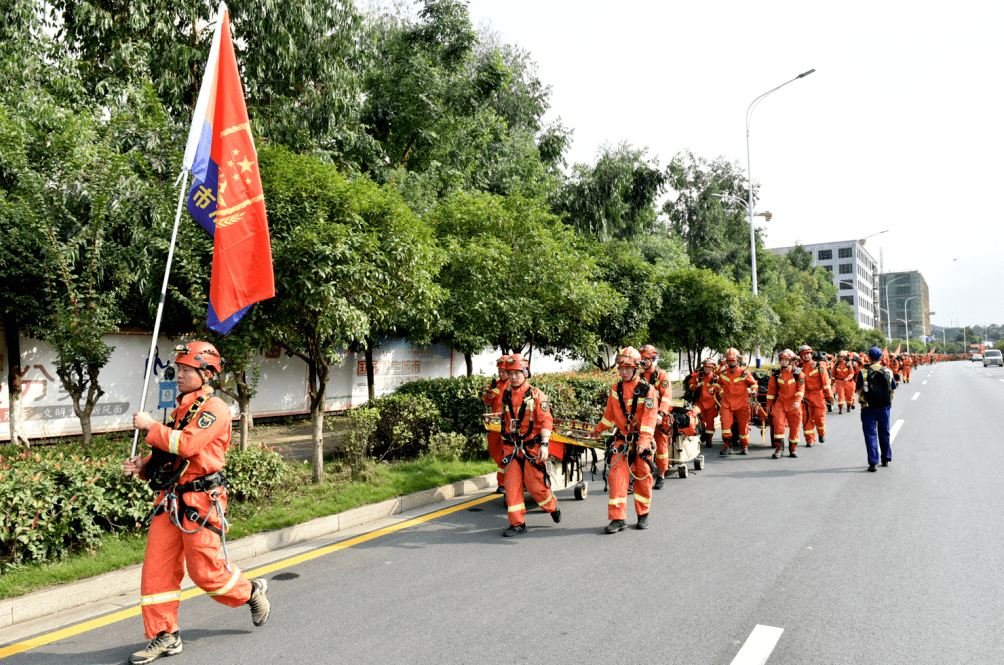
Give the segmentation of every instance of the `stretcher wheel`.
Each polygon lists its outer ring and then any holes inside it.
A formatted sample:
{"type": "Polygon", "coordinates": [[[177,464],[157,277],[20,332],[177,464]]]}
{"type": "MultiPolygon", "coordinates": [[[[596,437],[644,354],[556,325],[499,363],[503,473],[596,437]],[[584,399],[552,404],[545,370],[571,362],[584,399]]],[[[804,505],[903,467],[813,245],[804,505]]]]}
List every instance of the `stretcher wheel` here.
{"type": "Polygon", "coordinates": [[[576,500],[583,500],[587,498],[588,494],[588,483],[585,481],[580,481],[575,485],[574,490],[574,496],[576,500]]]}
{"type": "Polygon", "coordinates": [[[678,470],[678,476],[681,478],[687,478],[688,476],[688,469],[685,465],[681,465],[678,470]]]}
{"type": "Polygon", "coordinates": [[[694,470],[698,471],[702,470],[704,466],[704,457],[703,455],[694,459],[694,470]]]}

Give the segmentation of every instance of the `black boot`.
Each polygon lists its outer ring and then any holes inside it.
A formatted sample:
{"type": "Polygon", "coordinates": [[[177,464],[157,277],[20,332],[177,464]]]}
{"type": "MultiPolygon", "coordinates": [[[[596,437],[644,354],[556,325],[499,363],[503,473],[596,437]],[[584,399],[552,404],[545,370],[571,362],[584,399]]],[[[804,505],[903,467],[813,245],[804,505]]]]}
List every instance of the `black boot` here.
{"type": "Polygon", "coordinates": [[[605,532],[609,534],[615,533],[625,528],[626,526],[626,520],[612,520],[605,528],[605,532]]]}
{"type": "Polygon", "coordinates": [[[656,477],[653,487],[654,490],[659,490],[663,489],[665,481],[663,477],[656,477]]]}

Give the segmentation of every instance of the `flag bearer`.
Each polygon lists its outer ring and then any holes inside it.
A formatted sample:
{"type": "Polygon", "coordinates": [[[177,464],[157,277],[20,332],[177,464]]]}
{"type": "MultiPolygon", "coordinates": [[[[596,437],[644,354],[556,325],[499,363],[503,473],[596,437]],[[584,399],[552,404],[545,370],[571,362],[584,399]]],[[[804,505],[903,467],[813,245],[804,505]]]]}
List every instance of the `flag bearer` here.
{"type": "Polygon", "coordinates": [[[249,605],[254,626],[263,626],[270,614],[266,579],[248,580],[227,558],[225,545],[227,492],[222,472],[231,435],[231,415],[228,407],[206,383],[221,370],[221,357],[214,346],[206,342],[196,341],[176,348],[180,397],[169,426],[157,423],[145,412],[133,413],[135,429],[147,432],[145,440],[154,450],[153,455],[132,457],[125,461],[124,472],[147,480],[159,493],[151,519],[141,579],[141,606],[146,638],[150,640],[146,648],[132,655],[129,662],[137,665],[150,662],[162,656],[181,653],[182,643],[177,618],[182,580],[186,571],[195,583],[217,602],[232,607],[249,605]]]}
{"type": "Polygon", "coordinates": [[[638,517],[637,529],[647,529],[653,482],[652,448],[659,407],[659,393],[639,378],[640,353],[630,346],[621,350],[615,358],[621,380],[611,389],[603,418],[592,430],[597,434],[611,428],[617,429],[606,456],[609,473],[608,517],[611,521],[605,529],[605,533],[615,533],[625,528],[629,477],[634,478],[634,505],[638,517]]]}

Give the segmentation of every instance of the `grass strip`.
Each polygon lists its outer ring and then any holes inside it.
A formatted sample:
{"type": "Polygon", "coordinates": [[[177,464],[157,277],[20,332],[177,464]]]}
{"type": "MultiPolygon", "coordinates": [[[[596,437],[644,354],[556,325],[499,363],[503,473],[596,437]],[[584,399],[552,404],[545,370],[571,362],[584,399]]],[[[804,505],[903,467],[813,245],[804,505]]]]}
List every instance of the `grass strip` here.
{"type": "MultiPolygon", "coordinates": [[[[231,523],[228,540],[295,525],[317,518],[419,491],[430,489],[490,472],[497,467],[492,461],[443,462],[427,456],[415,460],[374,465],[361,480],[353,480],[330,464],[325,474],[326,482],[320,485],[291,483],[275,493],[269,500],[255,503],[231,501],[228,510],[228,519],[231,523]]],[[[142,562],[146,543],[146,529],[135,531],[106,534],[97,547],[72,554],[57,562],[7,567],[0,577],[0,599],[12,598],[45,588],[103,574],[142,562]]],[[[301,469],[308,465],[295,465],[301,469]]]]}

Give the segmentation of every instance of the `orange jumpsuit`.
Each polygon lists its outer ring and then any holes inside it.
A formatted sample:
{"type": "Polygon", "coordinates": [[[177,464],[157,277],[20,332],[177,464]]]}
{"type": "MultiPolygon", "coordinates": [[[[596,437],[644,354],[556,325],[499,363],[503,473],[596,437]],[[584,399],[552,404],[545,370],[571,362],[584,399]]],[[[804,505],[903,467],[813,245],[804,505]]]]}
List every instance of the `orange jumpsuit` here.
{"type": "Polygon", "coordinates": [[[903,376],[906,383],[910,382],[911,371],[913,362],[909,357],[906,357],[903,362],[903,376]]]}
{"type": "Polygon", "coordinates": [[[724,443],[724,450],[729,448],[733,433],[732,429],[735,422],[741,449],[747,449],[749,441],[749,426],[751,415],[748,388],[754,386],[758,386],[758,382],[748,370],[738,365],[734,369],[728,367],[718,374],[718,381],[716,391],[720,393],[721,407],[720,406],[722,432],[724,443]]]}
{"type": "Polygon", "coordinates": [[[604,415],[594,431],[601,432],[611,428],[617,428],[611,447],[621,447],[622,451],[607,452],[610,460],[609,475],[608,518],[612,520],[626,520],[626,504],[630,474],[634,477],[634,503],[637,515],[642,516],[649,512],[654,481],[649,465],[642,456],[642,451],[651,450],[659,406],[659,393],[652,387],[636,398],[635,390],[639,383],[637,378],[629,382],[618,382],[610,391],[604,415]],[[623,396],[624,408],[622,408],[619,394],[623,396]]]}
{"type": "MultiPolygon", "coordinates": [[[[193,534],[184,533],[171,522],[169,514],[163,511],[151,520],[141,578],[141,604],[146,637],[150,640],[162,631],[178,632],[177,612],[180,601],[181,585],[186,569],[193,581],[217,602],[233,607],[245,604],[251,596],[252,585],[232,562],[232,573],[226,569],[219,536],[206,527],[193,534]]],[[[223,469],[231,432],[231,415],[228,407],[222,400],[212,395],[213,390],[205,386],[197,391],[181,395],[171,417],[179,424],[201,395],[211,395],[182,430],[155,423],[144,439],[151,446],[180,456],[191,463],[179,481],[181,485],[223,469]]],[[[186,505],[199,511],[200,521],[210,514],[209,523],[219,529],[223,529],[221,517],[212,508],[210,492],[186,492],[181,497],[186,505]]],[[[224,512],[227,501],[225,487],[211,491],[219,496],[224,512]]],[[[186,530],[195,531],[200,525],[183,517],[181,523],[186,530]]],[[[158,504],[166,493],[161,492],[158,498],[158,504]]]]}
{"type": "Polygon", "coordinates": [[[832,388],[827,370],[816,361],[802,362],[801,368],[805,378],[805,412],[803,416],[803,424],[807,447],[815,443],[817,429],[820,436],[825,436],[826,430],[825,418],[826,414],[825,402],[833,400],[832,388]]]}
{"type": "MultiPolygon", "coordinates": [[[[643,381],[654,387],[659,395],[659,401],[656,410],[666,415],[664,424],[671,427],[671,418],[670,414],[671,408],[670,401],[672,397],[671,383],[667,374],[663,369],[655,368],[647,374],[641,371],[640,375],[643,381]]],[[[669,434],[661,427],[657,427],[654,436],[656,446],[655,463],[660,472],[664,473],[669,467],[669,434]]]]}
{"type": "Polygon", "coordinates": [[[531,387],[527,381],[517,388],[512,386],[511,382],[502,395],[502,439],[505,456],[503,460],[505,497],[510,524],[517,526],[525,523],[524,485],[541,509],[549,514],[557,510],[557,501],[550,488],[550,483],[536,459],[540,452],[541,430],[552,430],[553,420],[546,395],[542,391],[531,387]]]}
{"type": "Polygon", "coordinates": [[[689,388],[697,394],[696,405],[700,408],[701,416],[704,427],[701,438],[710,445],[715,429],[715,420],[719,415],[718,405],[713,394],[712,389],[717,385],[717,378],[715,372],[708,374],[700,373],[700,375],[696,373],[692,374],[689,381],[689,388]]]}
{"type": "Polygon", "coordinates": [[[854,400],[856,373],[849,363],[845,361],[838,361],[833,371],[833,378],[836,384],[836,388],[838,409],[841,413],[846,405],[848,412],[854,400]]]}
{"type": "Polygon", "coordinates": [[[773,424],[773,441],[776,452],[782,450],[785,428],[787,425],[789,451],[794,452],[797,447],[801,422],[800,408],[804,393],[805,379],[800,368],[790,366],[786,368],[773,369],[768,385],[767,402],[773,424]]]}
{"type": "Polygon", "coordinates": [[[890,358],[888,365],[889,369],[893,372],[894,377],[898,385],[900,380],[901,366],[900,361],[895,358],[890,358]]]}
{"type": "MultiPolygon", "coordinates": [[[[488,452],[498,466],[497,477],[497,483],[500,487],[504,487],[504,470],[501,464],[504,454],[502,442],[502,436],[500,432],[488,431],[488,452]]],[[[490,407],[492,413],[500,413],[502,409],[502,394],[509,384],[508,380],[500,381],[496,378],[492,381],[482,398],[486,406],[490,407]]]]}

